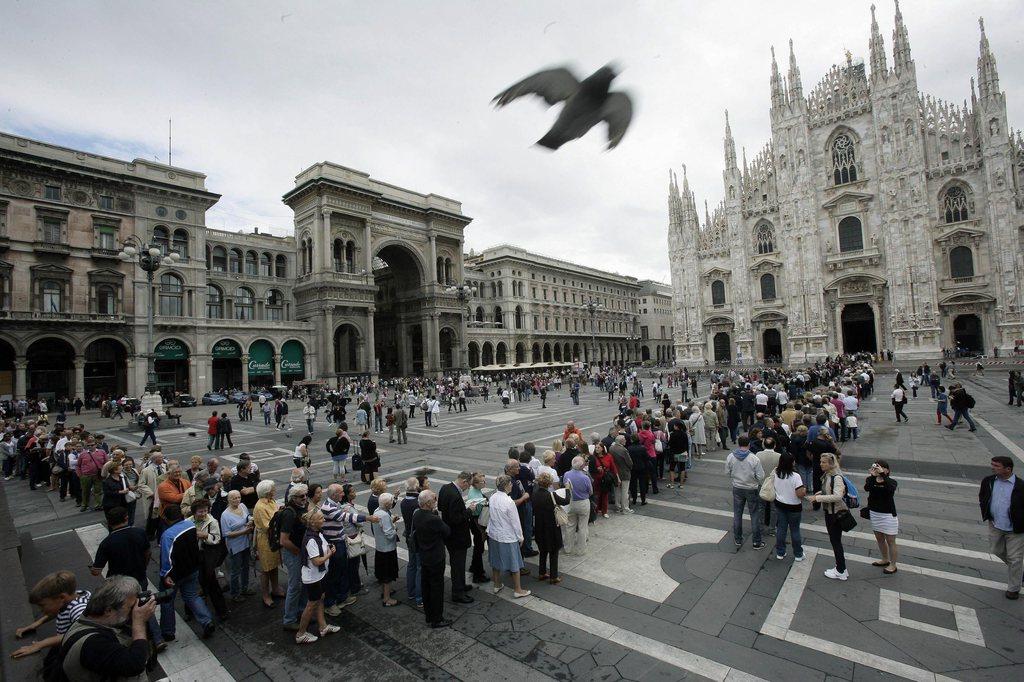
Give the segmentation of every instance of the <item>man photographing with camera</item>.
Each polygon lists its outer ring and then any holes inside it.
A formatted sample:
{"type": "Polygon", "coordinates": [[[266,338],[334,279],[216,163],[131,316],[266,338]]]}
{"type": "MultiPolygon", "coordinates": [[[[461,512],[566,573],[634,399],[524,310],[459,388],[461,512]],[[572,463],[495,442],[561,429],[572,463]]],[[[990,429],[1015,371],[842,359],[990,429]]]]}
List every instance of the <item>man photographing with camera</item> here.
{"type": "Polygon", "coordinates": [[[146,666],[150,653],[150,645],[147,639],[147,621],[154,616],[157,608],[157,599],[150,598],[144,603],[140,603],[138,582],[132,577],[120,575],[108,579],[92,596],[84,614],[66,633],[61,645],[62,667],[67,680],[95,679],[146,680],[146,666]]]}

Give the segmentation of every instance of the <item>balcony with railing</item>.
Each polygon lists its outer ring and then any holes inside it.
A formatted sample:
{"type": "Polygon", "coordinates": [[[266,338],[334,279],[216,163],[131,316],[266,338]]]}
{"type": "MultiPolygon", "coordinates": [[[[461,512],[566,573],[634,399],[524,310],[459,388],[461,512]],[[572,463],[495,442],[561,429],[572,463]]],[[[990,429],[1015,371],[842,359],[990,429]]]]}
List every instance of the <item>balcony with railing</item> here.
{"type": "Polygon", "coordinates": [[[988,282],[988,275],[977,275],[958,277],[943,277],[940,283],[941,290],[970,290],[987,286],[988,282]]]}

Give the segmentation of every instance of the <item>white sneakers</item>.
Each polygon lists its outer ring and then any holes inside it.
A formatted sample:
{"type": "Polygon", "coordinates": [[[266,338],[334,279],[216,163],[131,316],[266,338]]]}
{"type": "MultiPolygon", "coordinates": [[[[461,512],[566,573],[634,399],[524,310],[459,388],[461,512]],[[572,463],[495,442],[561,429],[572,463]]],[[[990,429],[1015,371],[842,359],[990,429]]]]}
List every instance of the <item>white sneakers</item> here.
{"type": "Polygon", "coordinates": [[[829,578],[835,580],[846,581],[849,576],[848,571],[839,572],[836,568],[831,568],[824,571],[824,575],[829,578]]]}

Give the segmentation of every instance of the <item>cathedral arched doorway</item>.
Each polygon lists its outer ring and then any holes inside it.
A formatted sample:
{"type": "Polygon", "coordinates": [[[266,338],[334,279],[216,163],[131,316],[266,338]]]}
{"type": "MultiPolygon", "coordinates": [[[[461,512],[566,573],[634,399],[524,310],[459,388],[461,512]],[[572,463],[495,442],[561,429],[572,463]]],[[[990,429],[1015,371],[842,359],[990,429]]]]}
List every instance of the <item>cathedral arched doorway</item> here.
{"type": "Polygon", "coordinates": [[[521,342],[516,344],[515,349],[515,364],[521,364],[525,362],[525,358],[526,352],[524,343],[521,342]]]}
{"type": "Polygon", "coordinates": [[[26,397],[53,399],[74,397],[74,373],[75,351],[67,341],[57,338],[44,338],[32,344],[28,349],[26,354],[28,363],[26,397]]]}
{"type": "Polygon", "coordinates": [[[541,362],[541,350],[539,344],[534,343],[532,347],[531,355],[533,363],[537,363],[541,362]]]}
{"type": "Polygon", "coordinates": [[[475,341],[468,344],[468,351],[469,367],[474,368],[480,366],[480,350],[478,345],[475,341]]]}
{"type": "Polygon", "coordinates": [[[713,349],[715,362],[726,362],[731,361],[731,340],[728,332],[717,332],[713,338],[713,349]]]}
{"type": "Polygon", "coordinates": [[[495,359],[496,363],[502,365],[507,363],[507,345],[503,342],[498,342],[496,346],[495,355],[495,359]]]}
{"type": "Polygon", "coordinates": [[[493,345],[489,342],[484,342],[482,349],[482,365],[487,366],[494,364],[494,356],[493,345]]]}
{"type": "Polygon", "coordinates": [[[431,338],[431,334],[424,335],[420,324],[408,324],[405,320],[423,315],[421,285],[424,280],[420,260],[408,247],[397,244],[383,246],[376,254],[372,262],[373,283],[377,288],[374,304],[374,355],[379,373],[384,377],[423,373],[426,341],[431,344],[440,344],[440,338],[431,338]]]}
{"type": "Polygon", "coordinates": [[[843,343],[843,349],[844,353],[871,352],[877,352],[878,346],[875,329],[875,319],[874,312],[869,304],[865,303],[847,304],[842,309],[841,320],[843,343]]]}
{"type": "Polygon", "coordinates": [[[967,351],[973,353],[983,353],[984,346],[981,320],[976,314],[965,314],[956,316],[953,323],[955,345],[958,351],[967,351]]]}
{"type": "Polygon", "coordinates": [[[778,329],[771,328],[764,331],[762,335],[763,353],[764,359],[769,362],[780,362],[782,358],[782,342],[781,335],[778,329]]]}
{"type": "Polygon", "coordinates": [[[454,350],[456,345],[455,332],[451,329],[445,326],[440,332],[438,342],[439,342],[441,369],[449,369],[454,367],[454,350]]]}

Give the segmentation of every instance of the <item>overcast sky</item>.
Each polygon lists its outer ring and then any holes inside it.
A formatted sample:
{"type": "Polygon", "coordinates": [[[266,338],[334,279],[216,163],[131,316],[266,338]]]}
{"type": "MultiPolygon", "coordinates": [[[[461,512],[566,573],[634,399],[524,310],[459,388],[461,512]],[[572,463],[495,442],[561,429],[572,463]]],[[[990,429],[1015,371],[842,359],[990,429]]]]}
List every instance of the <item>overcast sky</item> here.
{"type": "MultiPolygon", "coordinates": [[[[116,157],[167,160],[167,118],[174,118],[173,163],[208,174],[208,188],[224,196],[206,217],[211,227],[291,233],[292,214],[279,200],[301,169],[324,159],[365,171],[376,179],[457,199],[474,220],[466,231],[466,247],[478,249],[505,242],[593,266],[666,282],[667,170],[686,162],[697,199],[715,205],[721,197],[723,110],[729,108],[734,135],[751,159],[769,137],[769,48],[773,43],[785,70],[788,39],[793,38],[806,94],[846,49],[867,62],[871,2],[593,2],[343,1],[295,2],[0,1],[0,129],[116,157]],[[534,70],[569,63],[581,77],[612,60],[625,69],[614,85],[635,96],[634,123],[618,149],[605,153],[605,126],[553,153],[534,146],[558,113],[538,100],[522,99],[498,111],[489,105],[493,95],[534,70]]],[[[1024,3],[1017,1],[906,1],[902,4],[922,91],[958,103],[969,97],[969,77],[975,76],[981,13],[998,63],[1012,128],[1024,125],[1024,53],[1019,28],[1024,3]]],[[[893,4],[879,0],[878,17],[891,65],[893,4]]]]}

